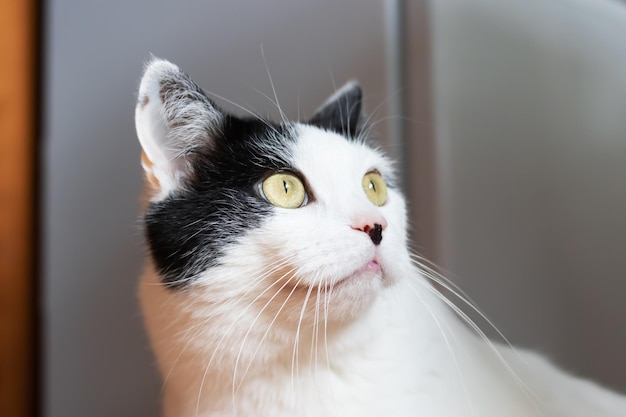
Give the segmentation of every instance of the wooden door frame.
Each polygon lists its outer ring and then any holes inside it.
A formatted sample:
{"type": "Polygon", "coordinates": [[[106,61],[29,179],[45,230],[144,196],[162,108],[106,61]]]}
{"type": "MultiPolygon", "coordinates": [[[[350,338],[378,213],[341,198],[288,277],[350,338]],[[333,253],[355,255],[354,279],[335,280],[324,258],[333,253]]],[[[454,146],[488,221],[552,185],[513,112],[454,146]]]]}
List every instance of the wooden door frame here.
{"type": "Polygon", "coordinates": [[[0,415],[20,417],[34,416],[38,406],[37,385],[37,292],[36,283],[37,245],[36,241],[37,223],[37,149],[36,142],[39,108],[37,99],[38,71],[39,4],[37,0],[1,0],[0,5],[0,55],[4,59],[0,69],[0,415]]]}

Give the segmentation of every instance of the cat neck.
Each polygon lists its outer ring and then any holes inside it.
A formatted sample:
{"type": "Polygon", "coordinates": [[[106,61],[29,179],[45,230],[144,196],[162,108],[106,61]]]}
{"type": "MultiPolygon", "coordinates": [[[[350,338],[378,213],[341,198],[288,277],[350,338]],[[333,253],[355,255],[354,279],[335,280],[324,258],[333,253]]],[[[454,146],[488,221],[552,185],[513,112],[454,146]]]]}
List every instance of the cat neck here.
{"type": "MultiPolygon", "coordinates": [[[[254,349],[238,349],[242,344],[241,336],[220,341],[218,349],[198,345],[196,341],[206,341],[215,337],[198,337],[194,330],[198,328],[189,309],[177,305],[171,291],[159,285],[153,268],[149,267],[144,276],[141,290],[146,320],[161,371],[165,378],[165,400],[166,416],[195,416],[198,409],[212,415],[209,411],[232,409],[233,405],[251,408],[265,396],[274,397],[280,393],[281,406],[288,410],[295,398],[302,402],[301,395],[316,395],[332,386],[335,393],[338,386],[363,383],[358,377],[365,370],[384,379],[393,367],[390,363],[406,363],[405,372],[422,375],[446,371],[450,363],[448,342],[444,333],[454,333],[456,343],[466,345],[473,342],[471,334],[465,338],[466,331],[422,277],[417,275],[384,290],[362,317],[340,328],[330,324],[319,323],[315,333],[311,333],[311,329],[304,329],[298,334],[277,331],[268,333],[261,329],[250,329],[245,343],[255,347],[254,349]]],[[[394,377],[386,383],[390,390],[398,388],[394,377]]]]}

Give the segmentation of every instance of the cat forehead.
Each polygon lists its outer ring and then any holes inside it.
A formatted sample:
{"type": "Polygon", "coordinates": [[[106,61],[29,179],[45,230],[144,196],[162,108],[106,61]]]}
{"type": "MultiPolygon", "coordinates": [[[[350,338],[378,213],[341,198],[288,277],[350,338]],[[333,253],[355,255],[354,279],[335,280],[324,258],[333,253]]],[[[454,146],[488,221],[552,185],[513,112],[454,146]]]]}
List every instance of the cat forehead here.
{"type": "Polygon", "coordinates": [[[330,131],[323,130],[313,126],[298,124],[296,128],[297,135],[293,148],[294,166],[308,176],[319,174],[335,174],[348,173],[354,175],[361,175],[370,170],[377,170],[390,176],[392,175],[391,163],[378,151],[358,140],[348,139],[341,135],[330,131]]]}

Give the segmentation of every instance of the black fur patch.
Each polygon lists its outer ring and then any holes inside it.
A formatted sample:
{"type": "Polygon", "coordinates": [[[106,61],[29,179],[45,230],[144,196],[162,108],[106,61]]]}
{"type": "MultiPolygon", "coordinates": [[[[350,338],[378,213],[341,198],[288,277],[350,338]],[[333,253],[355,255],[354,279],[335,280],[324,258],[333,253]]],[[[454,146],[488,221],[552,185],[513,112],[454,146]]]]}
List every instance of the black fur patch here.
{"type": "Polygon", "coordinates": [[[256,119],[242,119],[226,115],[221,126],[220,133],[204,146],[196,147],[188,158],[192,166],[192,173],[186,181],[184,189],[177,192],[162,201],[150,204],[144,218],[146,234],[151,255],[164,283],[170,287],[180,288],[192,282],[195,276],[208,268],[219,264],[219,259],[225,246],[234,242],[249,230],[260,226],[265,218],[270,215],[273,209],[271,205],[257,195],[256,185],[269,171],[292,170],[285,151],[295,139],[290,129],[282,125],[268,124],[256,119]]]}

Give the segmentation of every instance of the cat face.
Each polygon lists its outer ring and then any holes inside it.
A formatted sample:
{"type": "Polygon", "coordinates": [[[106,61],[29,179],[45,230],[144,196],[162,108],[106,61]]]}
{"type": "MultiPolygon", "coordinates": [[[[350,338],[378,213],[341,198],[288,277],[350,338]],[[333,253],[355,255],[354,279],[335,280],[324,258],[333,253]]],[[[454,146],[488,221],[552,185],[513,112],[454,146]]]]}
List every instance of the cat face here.
{"type": "Polygon", "coordinates": [[[152,197],[144,217],[146,234],[152,260],[161,282],[176,298],[185,297],[193,307],[214,317],[219,312],[248,310],[265,313],[284,324],[305,324],[323,308],[325,319],[331,322],[343,322],[355,319],[375,300],[377,295],[401,276],[409,263],[406,242],[404,199],[395,188],[392,166],[381,153],[365,144],[359,124],[362,93],[356,84],[348,84],[329,99],[308,122],[278,124],[256,118],[241,118],[222,112],[177,66],[157,59],[149,65],[141,83],[136,114],[137,131],[144,153],[142,160],[152,197]]]}

